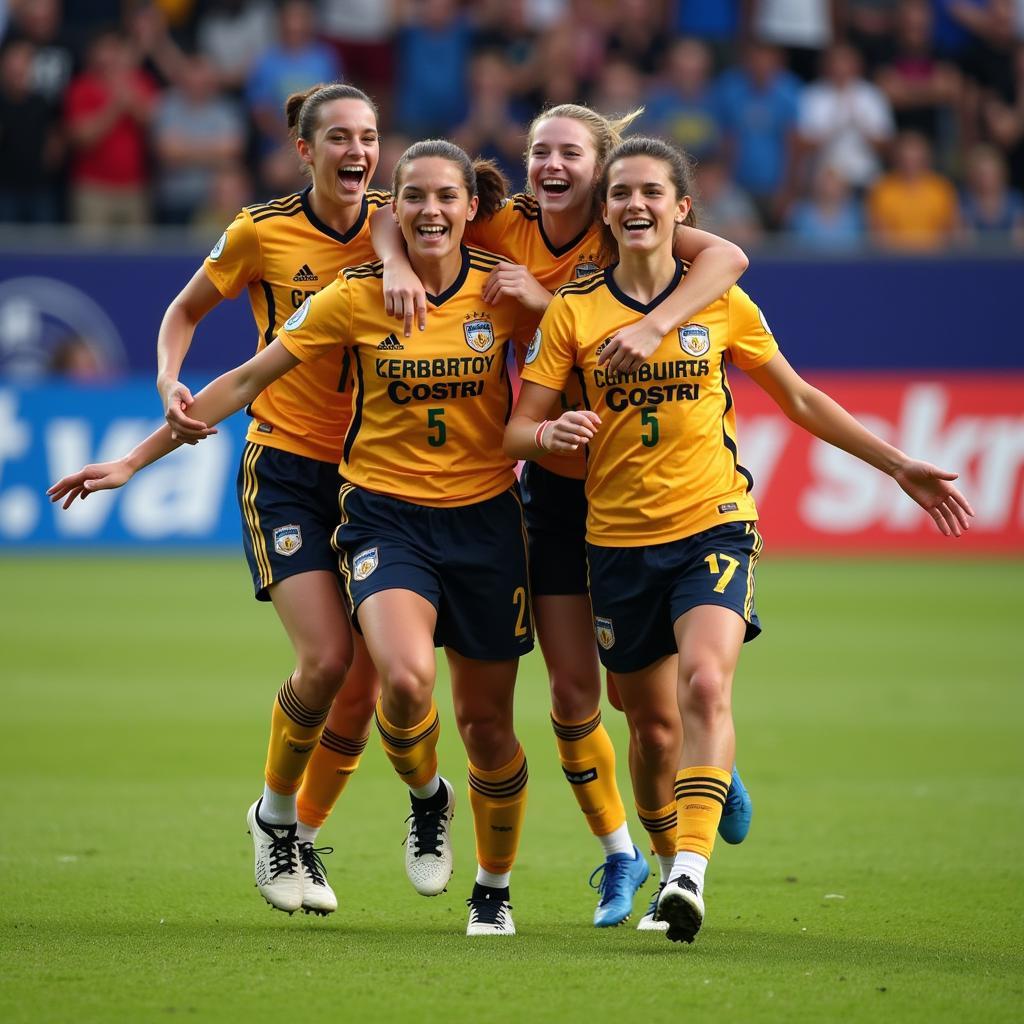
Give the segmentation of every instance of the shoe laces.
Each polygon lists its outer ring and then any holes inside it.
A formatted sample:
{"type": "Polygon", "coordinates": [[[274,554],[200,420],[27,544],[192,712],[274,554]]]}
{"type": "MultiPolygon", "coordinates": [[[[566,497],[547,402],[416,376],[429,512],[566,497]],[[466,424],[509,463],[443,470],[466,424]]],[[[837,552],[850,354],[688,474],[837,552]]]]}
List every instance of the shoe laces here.
{"type": "Polygon", "coordinates": [[[599,906],[602,906],[626,892],[628,868],[631,862],[627,859],[609,859],[597,867],[590,877],[589,883],[591,887],[598,890],[600,895],[599,906]],[[593,880],[599,875],[601,876],[597,884],[593,880]]]}
{"type": "Polygon", "coordinates": [[[333,847],[314,848],[311,842],[300,842],[299,847],[299,858],[306,873],[314,885],[326,885],[326,871],[321,856],[334,853],[333,847]]]}
{"type": "Polygon", "coordinates": [[[407,841],[414,842],[413,856],[418,858],[428,854],[440,856],[442,852],[442,844],[447,818],[447,807],[442,810],[413,810],[405,821],[411,822],[407,841]]]}
{"type": "Polygon", "coordinates": [[[697,885],[689,876],[682,874],[670,880],[670,883],[688,891],[695,895],[699,896],[699,891],[697,885]]]}
{"type": "Polygon", "coordinates": [[[272,828],[268,834],[271,836],[271,843],[268,855],[271,869],[270,874],[272,878],[276,878],[283,874],[293,874],[297,867],[294,833],[294,828],[272,828]]]}
{"type": "Polygon", "coordinates": [[[659,920],[657,913],[658,902],[665,885],[663,882],[659,882],[654,891],[651,898],[645,916],[650,915],[653,920],[659,920]]]}
{"type": "Polygon", "coordinates": [[[494,925],[504,927],[507,922],[508,913],[512,908],[511,904],[499,897],[484,896],[480,897],[471,897],[465,901],[470,910],[470,923],[494,925]]]}

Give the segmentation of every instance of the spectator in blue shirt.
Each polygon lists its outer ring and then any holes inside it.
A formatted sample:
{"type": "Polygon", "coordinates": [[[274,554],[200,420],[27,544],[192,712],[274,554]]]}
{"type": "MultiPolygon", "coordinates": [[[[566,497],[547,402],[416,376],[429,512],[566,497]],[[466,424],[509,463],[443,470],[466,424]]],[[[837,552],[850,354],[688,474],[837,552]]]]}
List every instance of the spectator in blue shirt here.
{"type": "Polygon", "coordinates": [[[747,45],[742,66],[725,72],[718,78],[717,89],[725,140],[734,178],[752,197],[766,226],[772,228],[779,227],[789,204],[794,184],[795,136],[801,87],[796,77],[784,69],[779,48],[755,41],[747,45]]]}
{"type": "Polygon", "coordinates": [[[1024,246],[1024,198],[1017,190],[1009,188],[1006,160],[999,150],[989,145],[979,144],[969,152],[966,161],[965,186],[961,199],[961,223],[966,239],[973,240],[1010,242],[1017,246],[1024,246]]]}
{"type": "Polygon", "coordinates": [[[815,175],[811,195],[795,204],[788,217],[787,226],[791,238],[803,248],[826,252],[839,252],[852,250],[860,246],[865,238],[865,225],[862,211],[850,187],[838,169],[829,165],[821,165],[815,175]]]}

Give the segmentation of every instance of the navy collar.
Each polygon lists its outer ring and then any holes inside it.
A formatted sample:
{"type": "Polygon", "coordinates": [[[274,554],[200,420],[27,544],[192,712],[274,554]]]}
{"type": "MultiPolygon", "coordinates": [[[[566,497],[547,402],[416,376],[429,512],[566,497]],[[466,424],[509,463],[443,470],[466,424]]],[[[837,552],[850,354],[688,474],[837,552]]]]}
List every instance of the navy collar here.
{"type": "Polygon", "coordinates": [[[459,292],[464,284],[468,274],[470,262],[469,252],[464,245],[460,245],[462,262],[460,270],[454,281],[444,292],[437,296],[426,293],[427,300],[434,306],[439,306],[459,292]]]}
{"type": "Polygon", "coordinates": [[[655,308],[662,302],[678,287],[684,272],[684,265],[681,260],[675,259],[676,268],[672,279],[668,286],[649,303],[645,304],[628,295],[619,288],[614,279],[613,272],[618,265],[618,262],[606,268],[604,272],[605,282],[610,292],[616,300],[627,307],[645,315],[655,308]]]}
{"type": "Polygon", "coordinates": [[[315,214],[309,199],[312,185],[308,185],[300,194],[303,211],[311,224],[322,233],[343,244],[347,244],[353,240],[362,229],[366,221],[368,213],[368,206],[365,192],[362,198],[360,212],[352,227],[345,234],[340,233],[325,223],[315,214]]]}

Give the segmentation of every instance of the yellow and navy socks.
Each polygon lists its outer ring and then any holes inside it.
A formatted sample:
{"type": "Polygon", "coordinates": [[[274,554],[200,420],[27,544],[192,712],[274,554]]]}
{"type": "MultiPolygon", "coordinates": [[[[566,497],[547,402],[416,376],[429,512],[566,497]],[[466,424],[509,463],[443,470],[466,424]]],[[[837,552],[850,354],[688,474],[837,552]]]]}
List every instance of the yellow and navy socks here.
{"type": "Polygon", "coordinates": [[[325,728],[307,766],[297,798],[297,808],[300,827],[312,839],[329,815],[352,775],[357,769],[368,740],[367,736],[357,739],[348,738],[325,728]]]}
{"type": "Polygon", "coordinates": [[[686,874],[694,881],[699,891],[703,889],[705,871],[713,849],[717,831],[731,780],[731,771],[711,766],[696,766],[680,770],[677,774],[675,788],[677,817],[676,852],[673,875],[686,874]]]}
{"type": "Polygon", "coordinates": [[[437,775],[437,763],[436,748],[440,731],[439,715],[435,704],[431,702],[430,710],[423,720],[410,728],[401,728],[389,722],[383,712],[382,702],[379,698],[374,715],[385,752],[399,776],[412,789],[420,788],[431,782],[437,775]]]}
{"type": "Polygon", "coordinates": [[[528,772],[524,751],[520,745],[513,759],[499,769],[486,771],[469,763],[468,781],[470,802],[473,811],[478,865],[492,876],[505,876],[511,869],[517,852],[526,807],[528,772]]]}

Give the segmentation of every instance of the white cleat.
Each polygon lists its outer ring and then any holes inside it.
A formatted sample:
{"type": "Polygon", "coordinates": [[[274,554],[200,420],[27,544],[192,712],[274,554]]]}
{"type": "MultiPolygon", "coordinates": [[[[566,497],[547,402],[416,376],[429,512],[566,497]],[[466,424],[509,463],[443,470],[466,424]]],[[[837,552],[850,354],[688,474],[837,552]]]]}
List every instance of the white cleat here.
{"type": "Polygon", "coordinates": [[[338,906],[337,897],[327,880],[325,868],[320,855],[333,853],[333,847],[314,848],[311,842],[298,842],[299,869],[302,879],[302,908],[304,912],[325,916],[336,911],[338,906]]]}
{"type": "Polygon", "coordinates": [[[453,859],[449,828],[454,816],[455,798],[454,792],[447,780],[441,777],[440,781],[448,795],[447,805],[439,810],[424,810],[416,807],[421,801],[413,800],[412,812],[407,819],[409,827],[406,843],[405,862],[406,874],[416,891],[423,896],[435,896],[445,891],[453,870],[453,859]]]}
{"type": "Polygon", "coordinates": [[[665,932],[668,928],[668,923],[660,919],[657,915],[657,911],[658,901],[664,887],[664,883],[660,883],[653,894],[650,902],[646,911],[637,924],[637,930],[648,930],[665,932]]]}
{"type": "Polygon", "coordinates": [[[511,914],[508,889],[495,889],[475,884],[472,897],[466,901],[470,911],[466,935],[471,936],[509,936],[517,934],[511,914]]]}
{"type": "Polygon", "coordinates": [[[657,903],[657,916],[667,923],[666,936],[670,941],[692,943],[703,923],[705,908],[702,897],[695,883],[687,875],[680,875],[665,884],[657,903]]]}
{"type": "Polygon", "coordinates": [[[255,853],[255,877],[258,890],[270,906],[290,914],[301,908],[303,901],[303,889],[298,856],[295,825],[279,826],[264,822],[259,816],[260,799],[249,808],[247,815],[248,830],[253,840],[255,853]]]}

